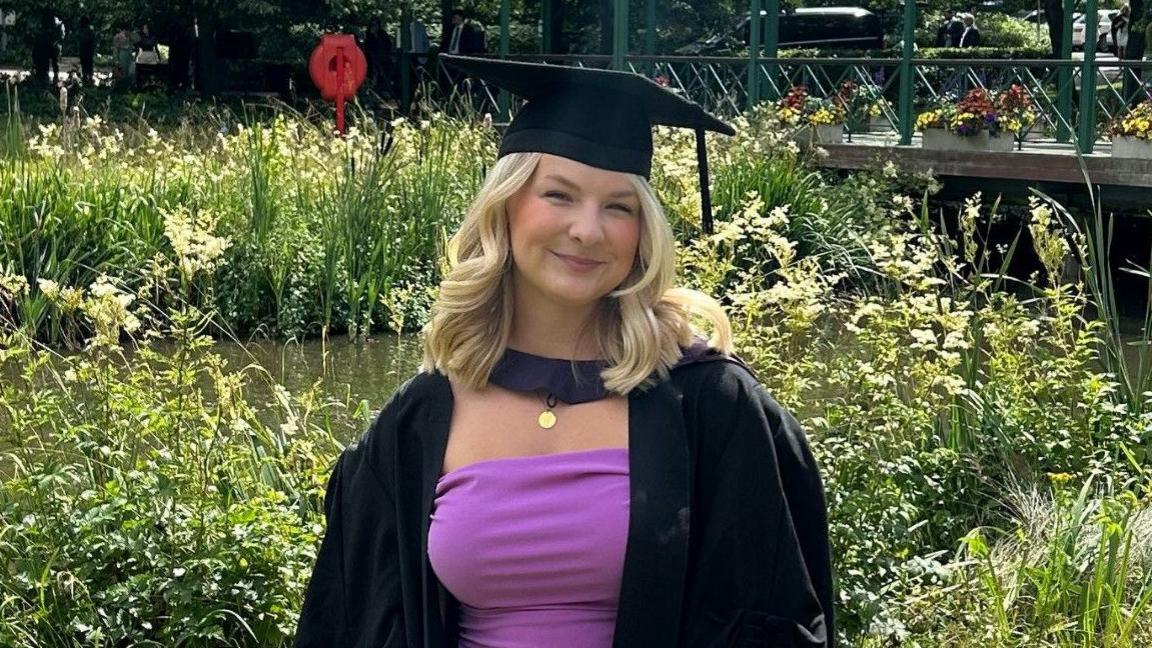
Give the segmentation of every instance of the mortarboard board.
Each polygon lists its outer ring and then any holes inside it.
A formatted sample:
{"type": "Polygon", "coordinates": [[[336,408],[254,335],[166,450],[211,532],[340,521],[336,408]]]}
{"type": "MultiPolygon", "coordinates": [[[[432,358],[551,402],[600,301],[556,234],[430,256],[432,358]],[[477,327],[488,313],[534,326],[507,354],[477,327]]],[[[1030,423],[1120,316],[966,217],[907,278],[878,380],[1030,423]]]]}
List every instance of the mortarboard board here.
{"type": "Polygon", "coordinates": [[[652,126],[659,125],[690,128],[695,130],[702,201],[702,222],[705,233],[713,231],[704,136],[706,129],[734,136],[734,129],[696,104],[643,76],[626,72],[484,58],[443,55],[441,60],[470,76],[506,90],[527,100],[505,131],[499,151],[500,156],[515,152],[541,152],[561,156],[604,169],[637,174],[647,178],[651,172],[652,126]]]}

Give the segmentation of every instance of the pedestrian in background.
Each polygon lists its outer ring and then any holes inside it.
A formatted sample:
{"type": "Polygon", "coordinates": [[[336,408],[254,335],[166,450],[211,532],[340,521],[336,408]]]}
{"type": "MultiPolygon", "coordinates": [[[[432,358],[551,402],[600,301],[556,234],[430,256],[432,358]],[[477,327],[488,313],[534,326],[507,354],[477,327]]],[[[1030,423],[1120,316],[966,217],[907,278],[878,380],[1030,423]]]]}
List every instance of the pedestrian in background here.
{"type": "Polygon", "coordinates": [[[85,85],[92,85],[94,81],[94,60],[96,44],[96,37],[91,25],[91,18],[86,15],[81,17],[79,28],[77,32],[77,39],[81,71],[81,82],[85,85]]]}
{"type": "Polygon", "coordinates": [[[1111,28],[1112,41],[1116,49],[1116,55],[1118,59],[1125,59],[1130,29],[1130,14],[1131,10],[1128,4],[1123,5],[1118,14],[1112,17],[1111,28]]]}
{"type": "Polygon", "coordinates": [[[137,64],[156,65],[160,63],[160,58],[158,50],[158,42],[148,23],[142,23],[140,27],[139,31],[136,35],[134,45],[137,53],[135,59],[137,64]]]}
{"type": "Polygon", "coordinates": [[[964,28],[963,24],[956,15],[955,11],[949,8],[944,11],[944,19],[937,31],[936,44],[937,47],[958,47],[964,28]]]}
{"type": "Polygon", "coordinates": [[[56,24],[54,16],[48,12],[43,12],[41,16],[39,26],[33,36],[32,48],[33,78],[40,83],[56,83],[59,79],[59,29],[56,24]],[[48,75],[52,70],[52,77],[48,75]]]}
{"type": "Polygon", "coordinates": [[[958,47],[979,47],[981,43],[981,34],[975,23],[973,14],[964,14],[963,19],[964,29],[958,43],[958,47]]]}
{"type": "Polygon", "coordinates": [[[195,29],[191,20],[185,16],[179,16],[170,27],[170,34],[168,64],[168,86],[170,91],[175,91],[186,88],[189,84],[189,69],[192,61],[195,44],[195,29]]]}
{"type": "Polygon", "coordinates": [[[127,29],[121,28],[114,36],[112,41],[114,68],[114,77],[117,83],[134,84],[134,59],[132,38],[127,29]]]}
{"type": "Polygon", "coordinates": [[[363,41],[363,47],[368,69],[368,77],[369,87],[378,92],[385,94],[390,91],[390,73],[393,44],[387,32],[382,29],[379,18],[372,18],[366,31],[363,41]]]}

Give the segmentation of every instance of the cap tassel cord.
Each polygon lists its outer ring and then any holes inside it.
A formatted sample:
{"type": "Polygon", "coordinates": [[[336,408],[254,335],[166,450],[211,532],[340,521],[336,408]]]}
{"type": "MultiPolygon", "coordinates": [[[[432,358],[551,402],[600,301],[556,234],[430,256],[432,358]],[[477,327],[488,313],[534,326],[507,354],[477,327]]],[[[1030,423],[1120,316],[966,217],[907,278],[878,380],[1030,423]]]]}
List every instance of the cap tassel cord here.
{"type": "Polygon", "coordinates": [[[698,127],[695,131],[701,199],[702,219],[702,228],[705,235],[713,235],[713,218],[709,182],[709,174],[705,141],[705,130],[698,127]]]}

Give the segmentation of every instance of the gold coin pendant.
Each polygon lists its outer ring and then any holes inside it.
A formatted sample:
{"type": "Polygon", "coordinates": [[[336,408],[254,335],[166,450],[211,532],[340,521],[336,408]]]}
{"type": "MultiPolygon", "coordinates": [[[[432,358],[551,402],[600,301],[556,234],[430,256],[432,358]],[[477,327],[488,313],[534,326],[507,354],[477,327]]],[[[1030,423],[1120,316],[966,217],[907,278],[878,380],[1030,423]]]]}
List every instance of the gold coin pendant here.
{"type": "Polygon", "coordinates": [[[541,412],[538,418],[538,425],[544,429],[550,429],[554,427],[557,421],[555,414],[551,410],[546,410],[541,412]]]}

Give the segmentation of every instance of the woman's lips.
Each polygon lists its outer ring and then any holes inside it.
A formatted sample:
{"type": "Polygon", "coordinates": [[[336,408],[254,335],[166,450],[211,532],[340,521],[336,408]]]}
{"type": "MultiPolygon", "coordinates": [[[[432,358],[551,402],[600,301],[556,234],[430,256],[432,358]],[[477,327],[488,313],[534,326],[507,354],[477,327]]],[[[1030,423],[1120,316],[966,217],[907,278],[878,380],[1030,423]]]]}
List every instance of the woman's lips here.
{"type": "Polygon", "coordinates": [[[579,272],[586,272],[602,266],[604,262],[594,260],[572,255],[568,255],[552,252],[570,268],[579,272]]]}

